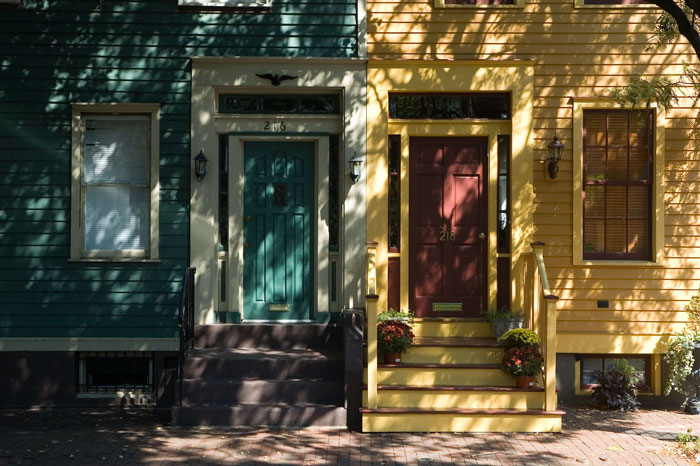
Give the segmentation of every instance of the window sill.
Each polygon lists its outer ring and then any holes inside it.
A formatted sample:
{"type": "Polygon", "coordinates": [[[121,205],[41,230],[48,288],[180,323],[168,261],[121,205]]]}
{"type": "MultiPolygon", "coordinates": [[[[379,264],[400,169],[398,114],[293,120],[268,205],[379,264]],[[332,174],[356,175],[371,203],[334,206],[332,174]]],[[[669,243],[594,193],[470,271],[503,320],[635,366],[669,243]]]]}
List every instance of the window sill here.
{"type": "Polygon", "coordinates": [[[505,9],[524,9],[524,5],[518,4],[496,4],[492,5],[476,4],[449,4],[447,5],[435,5],[434,8],[437,9],[459,9],[482,10],[505,9]]]}
{"type": "Polygon", "coordinates": [[[159,263],[162,261],[159,259],[135,258],[78,258],[76,259],[73,258],[66,260],[70,263],[159,263]]]}
{"type": "Polygon", "coordinates": [[[590,267],[603,267],[607,266],[614,267],[646,267],[644,268],[653,267],[663,267],[663,264],[658,262],[646,261],[620,260],[584,260],[580,261],[574,261],[573,266],[590,267]]]}
{"type": "Polygon", "coordinates": [[[578,4],[580,3],[575,1],[574,8],[579,9],[601,9],[606,10],[615,9],[632,10],[636,9],[647,10],[653,8],[658,8],[655,4],[620,4],[600,5],[602,4],[594,5],[590,5],[578,4]]]}
{"type": "Polygon", "coordinates": [[[178,9],[201,11],[222,11],[245,12],[265,12],[270,11],[272,6],[270,1],[247,1],[225,0],[216,0],[212,1],[202,0],[178,0],[178,9]]]}

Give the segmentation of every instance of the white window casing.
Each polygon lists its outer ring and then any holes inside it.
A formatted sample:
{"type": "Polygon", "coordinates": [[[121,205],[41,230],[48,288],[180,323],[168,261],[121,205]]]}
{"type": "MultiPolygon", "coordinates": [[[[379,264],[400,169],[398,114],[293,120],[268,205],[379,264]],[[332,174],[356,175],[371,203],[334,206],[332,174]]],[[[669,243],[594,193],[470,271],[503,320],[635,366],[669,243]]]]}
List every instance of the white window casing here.
{"type": "Polygon", "coordinates": [[[73,137],[71,200],[71,260],[158,260],[159,148],[159,106],[155,104],[73,104],[73,137]]]}

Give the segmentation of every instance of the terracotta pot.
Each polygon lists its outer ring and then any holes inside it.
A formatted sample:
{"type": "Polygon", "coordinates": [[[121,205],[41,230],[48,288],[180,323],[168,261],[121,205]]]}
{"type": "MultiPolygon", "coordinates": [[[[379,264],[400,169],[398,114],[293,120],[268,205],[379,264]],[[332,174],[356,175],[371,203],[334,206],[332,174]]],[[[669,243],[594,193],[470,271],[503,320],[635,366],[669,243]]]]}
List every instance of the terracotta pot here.
{"type": "Polygon", "coordinates": [[[529,389],[534,388],[534,376],[515,376],[517,388],[522,389],[529,389]]]}
{"type": "Polygon", "coordinates": [[[384,356],[384,360],[385,364],[399,364],[401,360],[401,353],[385,353],[384,356]]]}

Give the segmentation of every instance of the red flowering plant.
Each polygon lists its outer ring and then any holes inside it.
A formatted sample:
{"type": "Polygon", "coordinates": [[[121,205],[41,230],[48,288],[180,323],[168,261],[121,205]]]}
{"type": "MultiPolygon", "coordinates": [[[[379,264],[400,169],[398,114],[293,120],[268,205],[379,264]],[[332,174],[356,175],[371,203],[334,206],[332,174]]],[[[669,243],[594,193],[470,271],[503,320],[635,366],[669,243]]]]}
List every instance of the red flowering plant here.
{"type": "Polygon", "coordinates": [[[415,337],[409,324],[396,320],[384,320],[377,323],[377,338],[379,350],[384,354],[397,353],[403,353],[411,347],[415,337]]]}
{"type": "Polygon", "coordinates": [[[501,367],[503,371],[513,376],[537,376],[542,370],[543,358],[537,347],[531,346],[514,347],[507,350],[504,355],[501,363],[501,367]]]}

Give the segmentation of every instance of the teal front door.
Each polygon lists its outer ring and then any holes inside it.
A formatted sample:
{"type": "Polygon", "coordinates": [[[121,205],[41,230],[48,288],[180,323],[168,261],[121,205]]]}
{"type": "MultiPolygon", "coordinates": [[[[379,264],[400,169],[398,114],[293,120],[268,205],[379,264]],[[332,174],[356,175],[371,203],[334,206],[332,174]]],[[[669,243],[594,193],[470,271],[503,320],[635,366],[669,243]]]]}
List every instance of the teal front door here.
{"type": "Polygon", "coordinates": [[[314,235],[314,158],[315,148],[313,142],[244,142],[244,149],[244,318],[248,320],[307,320],[312,318],[314,282],[311,264],[314,256],[312,247],[314,235]]]}

